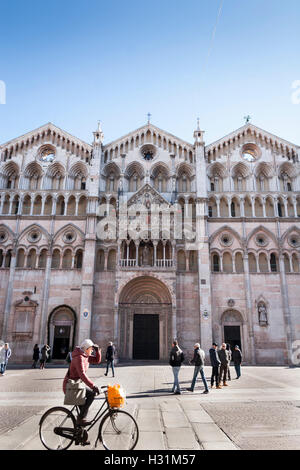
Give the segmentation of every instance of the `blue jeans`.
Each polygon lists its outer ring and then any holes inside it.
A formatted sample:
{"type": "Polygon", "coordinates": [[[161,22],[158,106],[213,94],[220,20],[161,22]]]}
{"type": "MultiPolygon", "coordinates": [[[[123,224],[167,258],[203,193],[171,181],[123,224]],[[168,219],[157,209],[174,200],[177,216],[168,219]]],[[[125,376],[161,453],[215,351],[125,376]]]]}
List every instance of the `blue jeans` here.
{"type": "Polygon", "coordinates": [[[204,370],[202,366],[195,366],[194,371],[194,375],[192,380],[191,389],[194,390],[196,382],[197,377],[199,372],[200,372],[203,383],[206,391],[208,391],[208,387],[204,372],[204,370]]]}
{"type": "Polygon", "coordinates": [[[235,364],[234,366],[236,371],[237,377],[240,377],[241,375],[241,368],[240,364],[235,364]]]}
{"type": "Polygon", "coordinates": [[[173,392],[178,391],[179,393],[180,389],[180,386],[178,378],[179,373],[180,369],[180,366],[175,366],[177,367],[172,367],[172,369],[174,376],[174,382],[172,390],[173,392]]]}
{"type": "Polygon", "coordinates": [[[5,371],[7,366],[7,365],[6,361],[5,363],[1,363],[0,366],[0,373],[3,374],[4,374],[5,371]]]}
{"type": "Polygon", "coordinates": [[[113,377],[114,375],[114,359],[110,360],[107,360],[107,363],[106,374],[108,374],[109,365],[111,365],[113,377]]]}

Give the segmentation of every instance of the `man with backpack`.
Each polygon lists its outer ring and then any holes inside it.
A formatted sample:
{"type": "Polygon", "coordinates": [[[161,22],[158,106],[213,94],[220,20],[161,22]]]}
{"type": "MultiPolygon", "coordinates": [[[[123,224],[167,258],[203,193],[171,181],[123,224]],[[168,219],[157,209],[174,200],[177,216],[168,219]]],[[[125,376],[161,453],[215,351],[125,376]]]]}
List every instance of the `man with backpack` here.
{"type": "Polygon", "coordinates": [[[170,358],[169,363],[172,367],[172,369],[174,377],[174,382],[173,384],[172,393],[179,394],[181,394],[180,386],[178,378],[179,373],[181,365],[184,360],[184,356],[182,350],[179,348],[177,340],[174,340],[172,349],[170,353],[170,358]]]}
{"type": "Polygon", "coordinates": [[[191,387],[188,390],[192,392],[194,391],[196,380],[199,373],[200,371],[201,376],[205,389],[203,393],[204,394],[208,394],[209,392],[207,383],[204,372],[204,367],[203,369],[205,358],[205,352],[200,348],[200,344],[196,343],[194,346],[194,354],[193,358],[190,362],[190,363],[195,365],[194,370],[194,375],[192,381],[191,387]]]}

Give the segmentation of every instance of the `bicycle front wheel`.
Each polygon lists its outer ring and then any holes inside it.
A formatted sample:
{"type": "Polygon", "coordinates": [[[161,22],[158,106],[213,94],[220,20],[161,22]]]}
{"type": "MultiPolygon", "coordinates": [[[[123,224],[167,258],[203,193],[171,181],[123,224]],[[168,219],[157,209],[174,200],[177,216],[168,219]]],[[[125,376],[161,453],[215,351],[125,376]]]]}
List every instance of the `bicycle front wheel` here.
{"type": "Polygon", "coordinates": [[[101,422],[99,432],[99,437],[106,450],[133,450],[137,443],[139,436],[138,426],[134,418],[130,414],[125,411],[119,410],[110,410],[108,414],[103,419],[101,422]]]}
{"type": "Polygon", "coordinates": [[[54,407],[45,412],[40,421],[39,426],[39,433],[42,444],[49,450],[65,450],[69,448],[74,441],[76,424],[75,418],[71,411],[63,407],[54,407]]]}

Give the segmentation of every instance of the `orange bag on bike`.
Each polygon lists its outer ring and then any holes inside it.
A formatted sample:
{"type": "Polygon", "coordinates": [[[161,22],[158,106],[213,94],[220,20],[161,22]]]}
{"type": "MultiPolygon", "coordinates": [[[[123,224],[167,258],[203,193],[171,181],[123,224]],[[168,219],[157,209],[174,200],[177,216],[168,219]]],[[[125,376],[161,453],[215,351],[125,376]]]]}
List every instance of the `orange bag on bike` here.
{"type": "Polygon", "coordinates": [[[111,408],[118,408],[123,407],[125,403],[126,395],[124,389],[118,384],[112,386],[108,384],[107,395],[108,401],[111,408]]]}

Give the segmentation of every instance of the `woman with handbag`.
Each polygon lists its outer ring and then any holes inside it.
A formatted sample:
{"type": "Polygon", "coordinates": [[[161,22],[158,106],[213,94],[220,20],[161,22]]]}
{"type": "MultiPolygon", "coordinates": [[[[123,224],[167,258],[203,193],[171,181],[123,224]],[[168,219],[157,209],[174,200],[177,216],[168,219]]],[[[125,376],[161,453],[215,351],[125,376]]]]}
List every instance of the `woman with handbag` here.
{"type": "Polygon", "coordinates": [[[86,373],[89,367],[89,364],[99,364],[101,361],[101,350],[98,345],[94,344],[90,339],[86,339],[81,343],[80,347],[76,347],[72,353],[72,360],[67,373],[64,379],[63,386],[63,390],[66,395],[66,392],[68,381],[75,381],[79,379],[87,386],[86,391],[85,403],[79,406],[80,411],[77,422],[78,425],[83,426],[87,425],[88,421],[85,419],[88,413],[88,410],[94,399],[95,395],[100,393],[99,389],[95,385],[87,376],[86,373]],[[95,351],[95,356],[91,356],[93,351],[95,351]]]}

